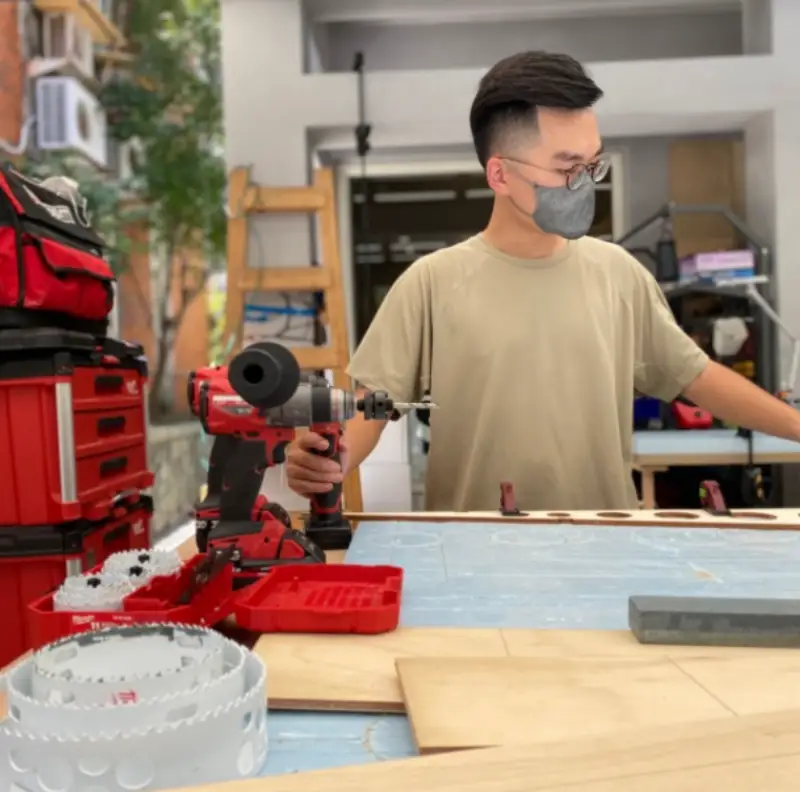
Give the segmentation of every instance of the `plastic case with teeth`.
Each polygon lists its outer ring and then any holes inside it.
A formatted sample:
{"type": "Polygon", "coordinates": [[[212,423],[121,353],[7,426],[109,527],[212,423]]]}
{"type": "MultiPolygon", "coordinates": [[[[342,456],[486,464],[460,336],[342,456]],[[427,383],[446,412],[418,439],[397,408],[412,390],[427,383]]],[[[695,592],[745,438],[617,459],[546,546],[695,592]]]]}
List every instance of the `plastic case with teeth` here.
{"type": "Polygon", "coordinates": [[[0,724],[0,792],[92,792],[99,789],[114,792],[161,789],[253,777],[259,773],[267,755],[266,702],[266,670],[259,658],[243,647],[208,629],[183,625],[151,624],[85,633],[49,645],[10,670],[3,679],[8,699],[8,718],[0,724]]]}

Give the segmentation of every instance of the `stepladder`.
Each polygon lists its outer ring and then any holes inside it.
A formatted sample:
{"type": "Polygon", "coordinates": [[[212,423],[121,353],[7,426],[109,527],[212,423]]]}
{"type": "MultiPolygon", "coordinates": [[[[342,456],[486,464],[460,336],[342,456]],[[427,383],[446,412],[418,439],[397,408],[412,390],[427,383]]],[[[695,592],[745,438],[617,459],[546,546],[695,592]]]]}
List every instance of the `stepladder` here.
{"type": "MultiPolygon", "coordinates": [[[[252,183],[249,168],[241,167],[233,170],[229,178],[228,204],[226,328],[233,339],[231,355],[241,348],[245,316],[245,296],[254,293],[314,293],[322,295],[326,344],[290,347],[302,371],[332,371],[333,383],[339,389],[350,390],[352,385],[347,369],[349,358],[349,345],[345,296],[343,286],[333,170],[326,168],[316,169],[312,185],[296,187],[264,186],[252,183]],[[249,256],[250,221],[254,215],[276,215],[299,214],[315,217],[320,260],[315,266],[253,266],[249,256]]],[[[345,508],[351,513],[364,510],[359,473],[355,469],[345,479],[342,490],[345,508]]]]}

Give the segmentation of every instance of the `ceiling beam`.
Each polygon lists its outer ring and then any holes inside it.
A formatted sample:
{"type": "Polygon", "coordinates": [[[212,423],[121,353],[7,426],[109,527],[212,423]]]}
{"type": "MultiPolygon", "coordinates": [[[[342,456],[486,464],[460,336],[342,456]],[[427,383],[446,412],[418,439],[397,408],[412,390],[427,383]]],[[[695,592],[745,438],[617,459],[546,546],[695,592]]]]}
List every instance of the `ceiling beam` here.
{"type": "Polygon", "coordinates": [[[351,23],[392,25],[468,23],[534,20],[565,20],[588,16],[592,17],[639,16],[655,14],[691,14],[735,11],[741,8],[740,0],[569,0],[537,2],[521,2],[517,0],[501,0],[494,4],[464,0],[457,2],[450,0],[413,0],[403,3],[369,0],[310,0],[308,7],[310,21],[322,24],[351,23]]]}

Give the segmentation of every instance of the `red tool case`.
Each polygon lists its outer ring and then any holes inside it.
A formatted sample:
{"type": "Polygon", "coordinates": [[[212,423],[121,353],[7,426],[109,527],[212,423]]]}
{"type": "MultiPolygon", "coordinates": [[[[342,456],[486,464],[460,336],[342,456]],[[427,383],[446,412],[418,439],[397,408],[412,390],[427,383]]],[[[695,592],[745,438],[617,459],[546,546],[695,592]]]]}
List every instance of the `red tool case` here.
{"type": "Polygon", "coordinates": [[[67,576],[91,569],[115,552],[150,547],[150,524],[153,507],[151,498],[141,497],[138,501],[125,507],[116,507],[114,516],[98,523],[82,521],[61,526],[27,526],[19,528],[0,528],[0,632],[4,636],[0,646],[0,668],[33,646],[28,609],[29,603],[56,590],[67,576]]]}
{"type": "Polygon", "coordinates": [[[403,574],[402,568],[389,566],[375,566],[340,564],[328,564],[290,565],[275,567],[262,579],[242,590],[233,607],[238,627],[257,632],[343,633],[376,634],[395,630],[399,620],[403,574]]]}
{"type": "Polygon", "coordinates": [[[95,520],[105,518],[119,497],[134,495],[154,482],[147,463],[145,406],[147,370],[141,348],[109,340],[99,341],[85,334],[36,329],[0,332],[0,477],[0,525],[32,525],[53,524],[85,518],[95,520]]]}
{"type": "Polygon", "coordinates": [[[71,634],[110,625],[152,622],[176,622],[209,625],[217,624],[233,612],[238,627],[254,632],[348,633],[373,634],[391,631],[398,627],[403,573],[398,567],[379,566],[307,564],[278,565],[242,589],[237,584],[250,580],[249,576],[238,577],[229,563],[200,588],[189,603],[179,604],[180,593],[185,592],[195,568],[208,557],[199,554],[184,565],[179,575],[167,578],[157,578],[125,599],[123,611],[114,612],[53,612],[53,591],[33,602],[29,606],[30,629],[33,645],[37,647],[71,634]]]}
{"type": "MultiPolygon", "coordinates": [[[[147,585],[125,597],[123,611],[107,612],[79,612],[53,611],[53,591],[29,604],[29,619],[32,647],[37,648],[68,635],[115,625],[154,622],[171,622],[187,624],[214,625],[230,614],[233,604],[233,568],[228,564],[205,585],[200,588],[189,603],[179,604],[180,594],[185,591],[197,566],[205,560],[205,555],[196,555],[184,564],[178,575],[154,578],[147,585]]],[[[101,571],[100,565],[91,571],[101,571]]]]}

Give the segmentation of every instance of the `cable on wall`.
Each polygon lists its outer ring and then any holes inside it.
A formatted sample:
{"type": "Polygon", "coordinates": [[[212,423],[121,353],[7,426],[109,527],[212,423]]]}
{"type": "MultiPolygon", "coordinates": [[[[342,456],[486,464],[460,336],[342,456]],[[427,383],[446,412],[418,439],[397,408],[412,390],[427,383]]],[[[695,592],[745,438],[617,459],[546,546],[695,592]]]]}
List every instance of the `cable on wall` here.
{"type": "Polygon", "coordinates": [[[363,198],[361,217],[361,224],[362,230],[366,231],[368,227],[368,211],[369,201],[367,171],[367,156],[371,148],[370,141],[372,126],[366,120],[366,104],[364,68],[365,62],[363,52],[356,52],[354,60],[353,70],[357,77],[358,105],[358,123],[355,128],[356,151],[360,159],[361,167],[361,187],[363,198]]]}

